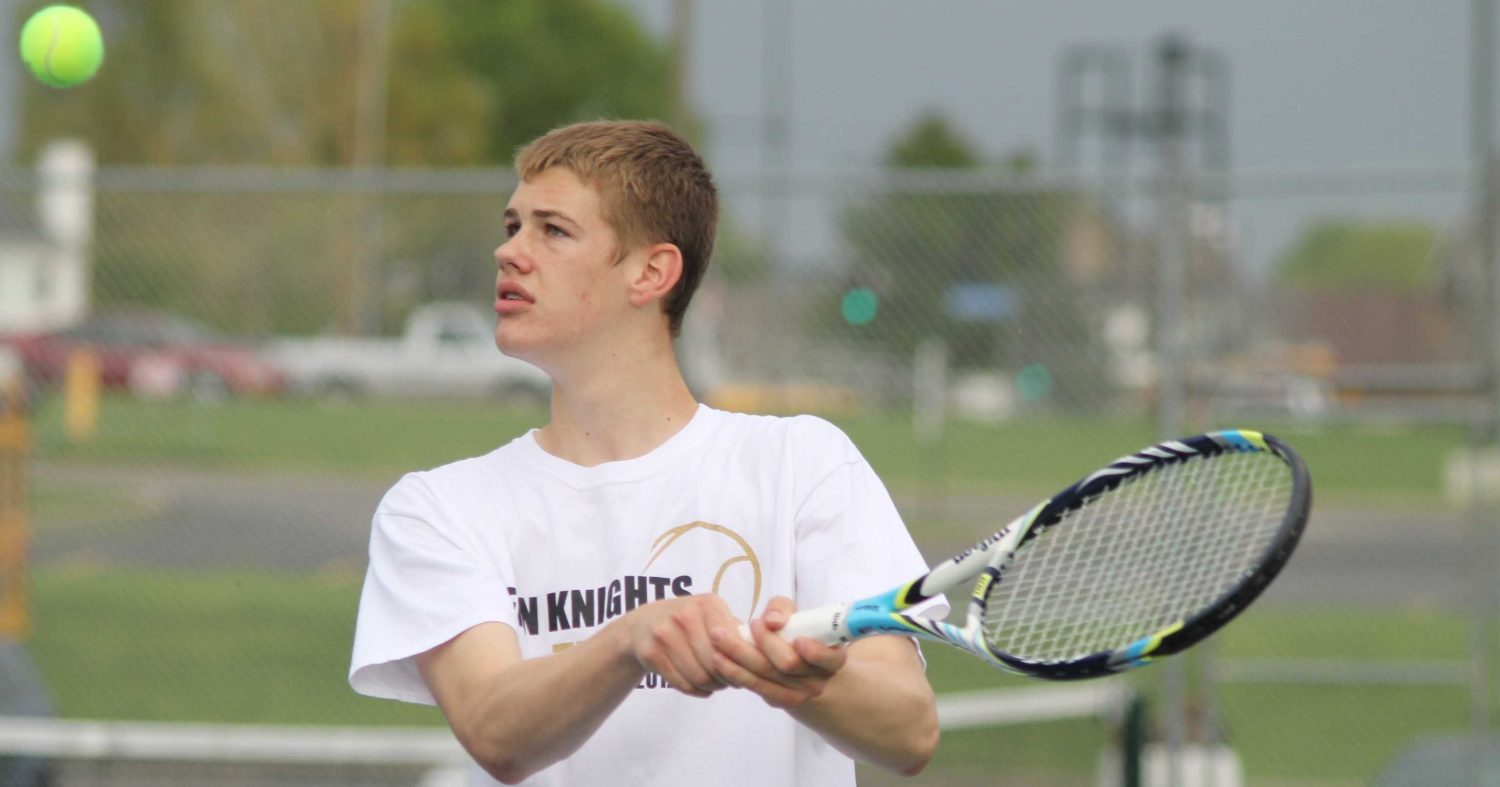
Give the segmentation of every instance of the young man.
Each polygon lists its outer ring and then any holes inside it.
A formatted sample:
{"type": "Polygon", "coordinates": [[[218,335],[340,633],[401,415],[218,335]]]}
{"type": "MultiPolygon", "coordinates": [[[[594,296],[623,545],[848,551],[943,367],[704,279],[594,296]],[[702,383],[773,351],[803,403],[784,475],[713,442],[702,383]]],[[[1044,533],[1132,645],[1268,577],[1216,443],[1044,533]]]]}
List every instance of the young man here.
{"type": "Polygon", "coordinates": [[[701,160],[684,141],[660,124],[600,121],[557,129],[524,148],[516,161],[521,180],[504,214],[507,239],[497,250],[497,346],[546,370],[553,382],[550,422],[485,455],[401,478],[377,508],[349,679],[357,692],[438,706],[478,767],[475,784],[580,785],[851,785],[854,757],[908,774],[922,769],[938,737],[934,699],[913,640],[875,636],[838,649],[803,638],[789,644],[775,633],[792,611],[875,593],[920,573],[925,568],[882,484],[847,438],[834,426],[812,417],[777,418],[720,412],[695,402],[678,368],[672,342],[711,255],[717,216],[716,188],[701,160]],[[752,643],[737,635],[740,621],[751,618],[752,643]]]}

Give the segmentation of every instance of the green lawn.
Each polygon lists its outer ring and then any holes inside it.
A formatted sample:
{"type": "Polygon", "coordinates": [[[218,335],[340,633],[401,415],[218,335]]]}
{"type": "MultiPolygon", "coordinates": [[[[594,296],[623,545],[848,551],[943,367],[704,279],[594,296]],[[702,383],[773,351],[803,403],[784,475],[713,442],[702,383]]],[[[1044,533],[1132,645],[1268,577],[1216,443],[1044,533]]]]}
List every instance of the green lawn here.
{"type": "MultiPolygon", "coordinates": [[[[39,571],[33,578],[36,632],[29,645],[64,716],[83,718],[312,724],[441,724],[436,710],[356,697],[345,682],[359,578],[347,572],[324,575],[134,573],[76,566],[39,571]]],[[[340,477],[390,478],[404,471],[481,453],[544,421],[544,411],[507,411],[477,404],[355,403],[328,407],[295,401],[237,402],[215,407],[154,404],[107,398],[97,434],[79,445],[67,440],[55,402],[37,417],[35,455],[40,461],[218,468],[234,472],[306,473],[340,477]]],[[[1459,688],[1255,684],[1227,686],[1218,698],[1231,738],[1256,778],[1367,781],[1415,734],[1464,729],[1468,702],[1459,688]]],[[[937,446],[916,442],[906,413],[835,418],[897,493],[964,494],[988,491],[1040,497],[1156,436],[1146,419],[1030,418],[1004,424],[951,423],[937,446]]],[[[1468,634],[1464,620],[1426,613],[1255,609],[1215,640],[1227,658],[1462,659],[1468,634]]],[[[1287,424],[1254,424],[1296,445],[1312,468],[1320,504],[1440,505],[1442,462],[1464,439],[1460,429],[1363,430],[1341,427],[1310,430],[1287,424]]],[[[929,775],[979,773],[992,766],[1075,782],[1089,774],[1114,731],[1095,719],[949,733],[929,775]]],[[[31,503],[55,525],[128,527],[148,516],[152,500],[122,488],[37,485],[31,503]]],[[[1003,676],[948,648],[929,645],[930,677],[940,692],[1030,682],[1003,676]]],[[[919,521],[924,538],[967,539],[972,524],[919,521]]],[[[1162,673],[1148,668],[1133,678],[1149,689],[1162,673]]]]}
{"type": "MultiPolygon", "coordinates": [[[[480,403],[355,402],[333,406],[299,401],[232,402],[212,407],[150,403],[110,397],[104,401],[97,434],[87,442],[72,444],[65,435],[59,406],[53,401],[37,415],[35,455],[45,460],[181,464],[257,471],[312,472],[385,477],[485,452],[545,420],[545,411],[507,410],[480,403]]],[[[992,490],[1046,496],[1103,464],[1152,442],[1156,432],[1147,419],[1031,417],[1001,424],[950,422],[937,445],[924,445],[915,438],[908,413],[874,414],[834,418],[896,491],[971,492],[992,490]]],[[[1449,452],[1463,444],[1463,431],[1456,428],[1389,429],[1319,428],[1270,423],[1252,425],[1283,437],[1304,455],[1312,471],[1320,500],[1375,505],[1433,505],[1441,501],[1441,469],[1449,452]]]]}
{"type": "MultiPolygon", "coordinates": [[[[28,647],[46,677],[61,714],[77,718],[305,724],[441,724],[440,714],[429,708],[365,699],[352,694],[345,681],[359,578],[345,574],[316,575],[152,573],[53,570],[34,576],[36,629],[28,647]]],[[[1461,688],[1243,684],[1226,686],[1219,699],[1233,742],[1253,775],[1291,779],[1368,779],[1416,734],[1464,729],[1468,702],[1461,688]]],[[[1295,611],[1254,609],[1215,640],[1223,658],[1462,658],[1466,625],[1456,617],[1413,612],[1385,614],[1356,610],[1295,611]]],[[[962,772],[991,765],[1010,773],[1089,774],[1114,731],[1101,720],[1079,720],[947,733],[932,772],[962,772]]],[[[1038,683],[997,673],[952,648],[928,644],[929,676],[938,692],[1038,683]]],[[[1158,666],[1134,673],[1132,679],[1149,691],[1163,672],[1158,666]]]]}
{"type": "Polygon", "coordinates": [[[368,402],[325,405],[294,400],[230,402],[216,407],[142,402],[128,398],[105,398],[95,434],[87,442],[71,443],[64,429],[61,409],[54,401],[37,414],[35,428],[35,455],[43,459],[101,462],[160,463],[273,472],[315,472],[385,477],[482,453],[542,422],[545,414],[540,411],[517,411],[467,404],[368,402]]]}
{"type": "MultiPolygon", "coordinates": [[[[1466,688],[1454,685],[1405,685],[1286,683],[1237,683],[1223,686],[1217,699],[1231,738],[1249,773],[1265,778],[1302,779],[1355,779],[1367,784],[1418,735],[1440,732],[1466,734],[1470,699],[1466,688]]],[[[1269,608],[1252,610],[1213,640],[1222,659],[1323,659],[1351,665],[1367,662],[1392,661],[1463,663],[1468,654],[1469,621],[1457,615],[1418,610],[1386,611],[1363,609],[1292,610],[1269,608]]]]}
{"type": "Polygon", "coordinates": [[[358,580],[347,576],[282,575],[252,572],[220,574],[62,571],[38,573],[33,579],[35,632],[27,646],[47,679],[60,715],[83,718],[173,721],[363,724],[440,724],[440,716],[430,708],[364,699],[349,690],[345,679],[358,595],[358,580]]]}

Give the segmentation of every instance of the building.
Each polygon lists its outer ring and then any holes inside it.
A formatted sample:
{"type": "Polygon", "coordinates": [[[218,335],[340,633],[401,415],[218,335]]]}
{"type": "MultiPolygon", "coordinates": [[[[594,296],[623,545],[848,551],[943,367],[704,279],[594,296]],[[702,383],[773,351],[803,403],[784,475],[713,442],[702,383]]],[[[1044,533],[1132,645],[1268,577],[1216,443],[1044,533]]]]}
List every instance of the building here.
{"type": "Polygon", "coordinates": [[[58,329],[83,319],[89,304],[90,248],[93,220],[93,158],[88,146],[75,142],[57,142],[45,149],[38,166],[34,204],[10,197],[16,192],[0,192],[0,334],[58,329]]]}

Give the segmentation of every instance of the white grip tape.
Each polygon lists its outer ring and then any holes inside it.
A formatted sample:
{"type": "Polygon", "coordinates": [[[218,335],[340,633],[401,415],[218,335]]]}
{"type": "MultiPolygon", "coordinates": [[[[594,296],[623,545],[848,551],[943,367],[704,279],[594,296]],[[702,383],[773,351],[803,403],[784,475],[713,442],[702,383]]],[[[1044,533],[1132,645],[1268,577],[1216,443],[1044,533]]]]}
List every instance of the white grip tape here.
{"type": "MultiPolygon", "coordinates": [[[[829,645],[846,643],[852,640],[847,628],[848,604],[836,604],[817,608],[795,612],[783,627],[775,633],[789,642],[804,636],[829,645]]],[[[747,641],[754,641],[747,623],[739,627],[740,636],[747,641]]]]}

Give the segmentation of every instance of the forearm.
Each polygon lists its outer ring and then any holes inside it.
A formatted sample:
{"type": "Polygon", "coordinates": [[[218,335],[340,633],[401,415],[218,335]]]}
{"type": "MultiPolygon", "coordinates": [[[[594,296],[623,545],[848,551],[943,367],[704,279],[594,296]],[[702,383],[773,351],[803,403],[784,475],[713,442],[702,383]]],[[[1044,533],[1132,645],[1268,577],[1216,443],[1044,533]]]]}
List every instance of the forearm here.
{"type": "Polygon", "coordinates": [[[601,629],[595,636],[550,656],[519,661],[504,667],[475,688],[472,696],[458,705],[448,721],[467,750],[492,776],[506,783],[515,783],[573,754],[599,727],[636,686],[645,672],[630,653],[625,636],[618,626],[601,629]]]}
{"type": "Polygon", "coordinates": [[[833,746],[852,758],[909,775],[920,771],[930,759],[936,747],[939,734],[934,697],[930,687],[921,671],[879,659],[851,660],[831,679],[822,695],[788,712],[801,723],[816,731],[833,746]]]}

